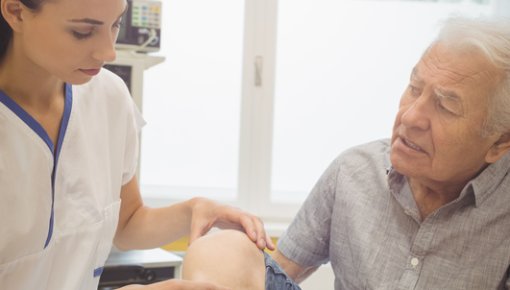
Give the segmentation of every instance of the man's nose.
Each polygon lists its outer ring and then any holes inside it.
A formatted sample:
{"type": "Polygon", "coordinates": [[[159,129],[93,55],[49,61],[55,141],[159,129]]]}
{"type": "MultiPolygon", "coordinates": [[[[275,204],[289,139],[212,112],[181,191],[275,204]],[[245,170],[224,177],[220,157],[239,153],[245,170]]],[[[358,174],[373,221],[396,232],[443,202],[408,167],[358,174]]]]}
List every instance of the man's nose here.
{"type": "Polygon", "coordinates": [[[415,128],[423,130],[427,130],[430,126],[431,108],[429,98],[423,95],[417,97],[414,101],[404,108],[401,119],[403,125],[410,128],[415,128]]]}

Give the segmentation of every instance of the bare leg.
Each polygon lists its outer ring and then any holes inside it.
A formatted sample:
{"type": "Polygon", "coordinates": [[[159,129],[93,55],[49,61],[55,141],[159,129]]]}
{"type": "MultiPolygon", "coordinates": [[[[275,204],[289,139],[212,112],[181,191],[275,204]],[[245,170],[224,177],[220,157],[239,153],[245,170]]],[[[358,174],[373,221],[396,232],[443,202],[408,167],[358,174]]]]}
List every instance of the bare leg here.
{"type": "Polygon", "coordinates": [[[265,290],[265,266],[263,254],[244,233],[233,230],[224,230],[207,235],[197,240],[189,247],[185,257],[183,265],[182,278],[186,280],[209,282],[239,290],[265,290]]]}

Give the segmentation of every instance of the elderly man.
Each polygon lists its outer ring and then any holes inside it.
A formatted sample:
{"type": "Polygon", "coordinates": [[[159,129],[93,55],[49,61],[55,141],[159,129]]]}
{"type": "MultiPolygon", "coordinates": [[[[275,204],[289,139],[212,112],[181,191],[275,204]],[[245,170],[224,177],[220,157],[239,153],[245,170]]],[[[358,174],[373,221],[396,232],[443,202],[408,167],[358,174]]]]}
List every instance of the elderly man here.
{"type": "Polygon", "coordinates": [[[510,153],[510,26],[508,22],[455,18],[446,22],[438,37],[428,48],[411,73],[409,84],[402,96],[391,139],[377,141],[353,148],[341,154],[324,173],[290,226],[279,242],[278,249],[271,258],[257,250],[243,235],[232,232],[208,236],[191,246],[184,268],[185,278],[214,281],[238,289],[265,289],[287,289],[300,289],[297,285],[322,264],[330,261],[335,275],[335,289],[485,289],[510,289],[510,153]]]}

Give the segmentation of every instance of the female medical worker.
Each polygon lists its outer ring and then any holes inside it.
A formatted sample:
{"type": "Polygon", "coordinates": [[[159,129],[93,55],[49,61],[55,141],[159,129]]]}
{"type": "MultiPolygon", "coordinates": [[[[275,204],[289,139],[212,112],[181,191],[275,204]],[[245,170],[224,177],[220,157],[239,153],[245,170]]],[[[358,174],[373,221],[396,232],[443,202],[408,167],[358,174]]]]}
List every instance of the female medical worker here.
{"type": "MultiPolygon", "coordinates": [[[[114,45],[122,15],[127,5],[125,0],[0,0],[1,9],[0,28],[0,289],[43,289],[88,290],[97,289],[98,280],[113,241],[121,249],[157,247],[188,234],[192,240],[205,233],[213,226],[242,229],[261,248],[274,247],[265,233],[261,222],[255,217],[234,208],[220,205],[208,200],[197,198],[164,208],[152,209],[143,206],[135,176],[138,142],[137,137],[143,121],[135,107],[123,82],[113,74],[100,68],[103,64],[115,58],[114,45]]],[[[169,280],[162,283],[139,287],[145,289],[223,289],[212,284],[169,280]]]]}

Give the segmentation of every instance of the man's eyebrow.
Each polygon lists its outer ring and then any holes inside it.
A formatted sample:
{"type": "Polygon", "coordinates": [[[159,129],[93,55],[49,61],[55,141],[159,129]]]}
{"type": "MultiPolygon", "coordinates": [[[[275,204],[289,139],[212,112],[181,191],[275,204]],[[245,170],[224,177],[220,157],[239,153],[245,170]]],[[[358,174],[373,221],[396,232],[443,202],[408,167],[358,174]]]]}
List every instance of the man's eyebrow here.
{"type": "Polygon", "coordinates": [[[434,93],[441,98],[450,100],[461,103],[462,100],[461,99],[455,92],[447,90],[444,90],[437,88],[435,90],[434,88],[434,93]]]}
{"type": "MultiPolygon", "coordinates": [[[[68,20],[69,22],[76,23],[83,23],[95,25],[103,25],[104,23],[104,22],[97,20],[89,18],[84,18],[80,19],[72,19],[68,20]]],[[[122,17],[126,12],[128,8],[128,6],[127,4],[125,8],[123,11],[117,18],[118,19],[122,17]]]]}
{"type": "Polygon", "coordinates": [[[418,68],[416,66],[414,67],[413,68],[411,74],[411,76],[416,76],[418,72],[418,68]]]}
{"type": "Polygon", "coordinates": [[[415,66],[412,70],[410,77],[410,79],[415,81],[419,83],[423,83],[423,80],[420,78],[418,68],[415,66]]]}

